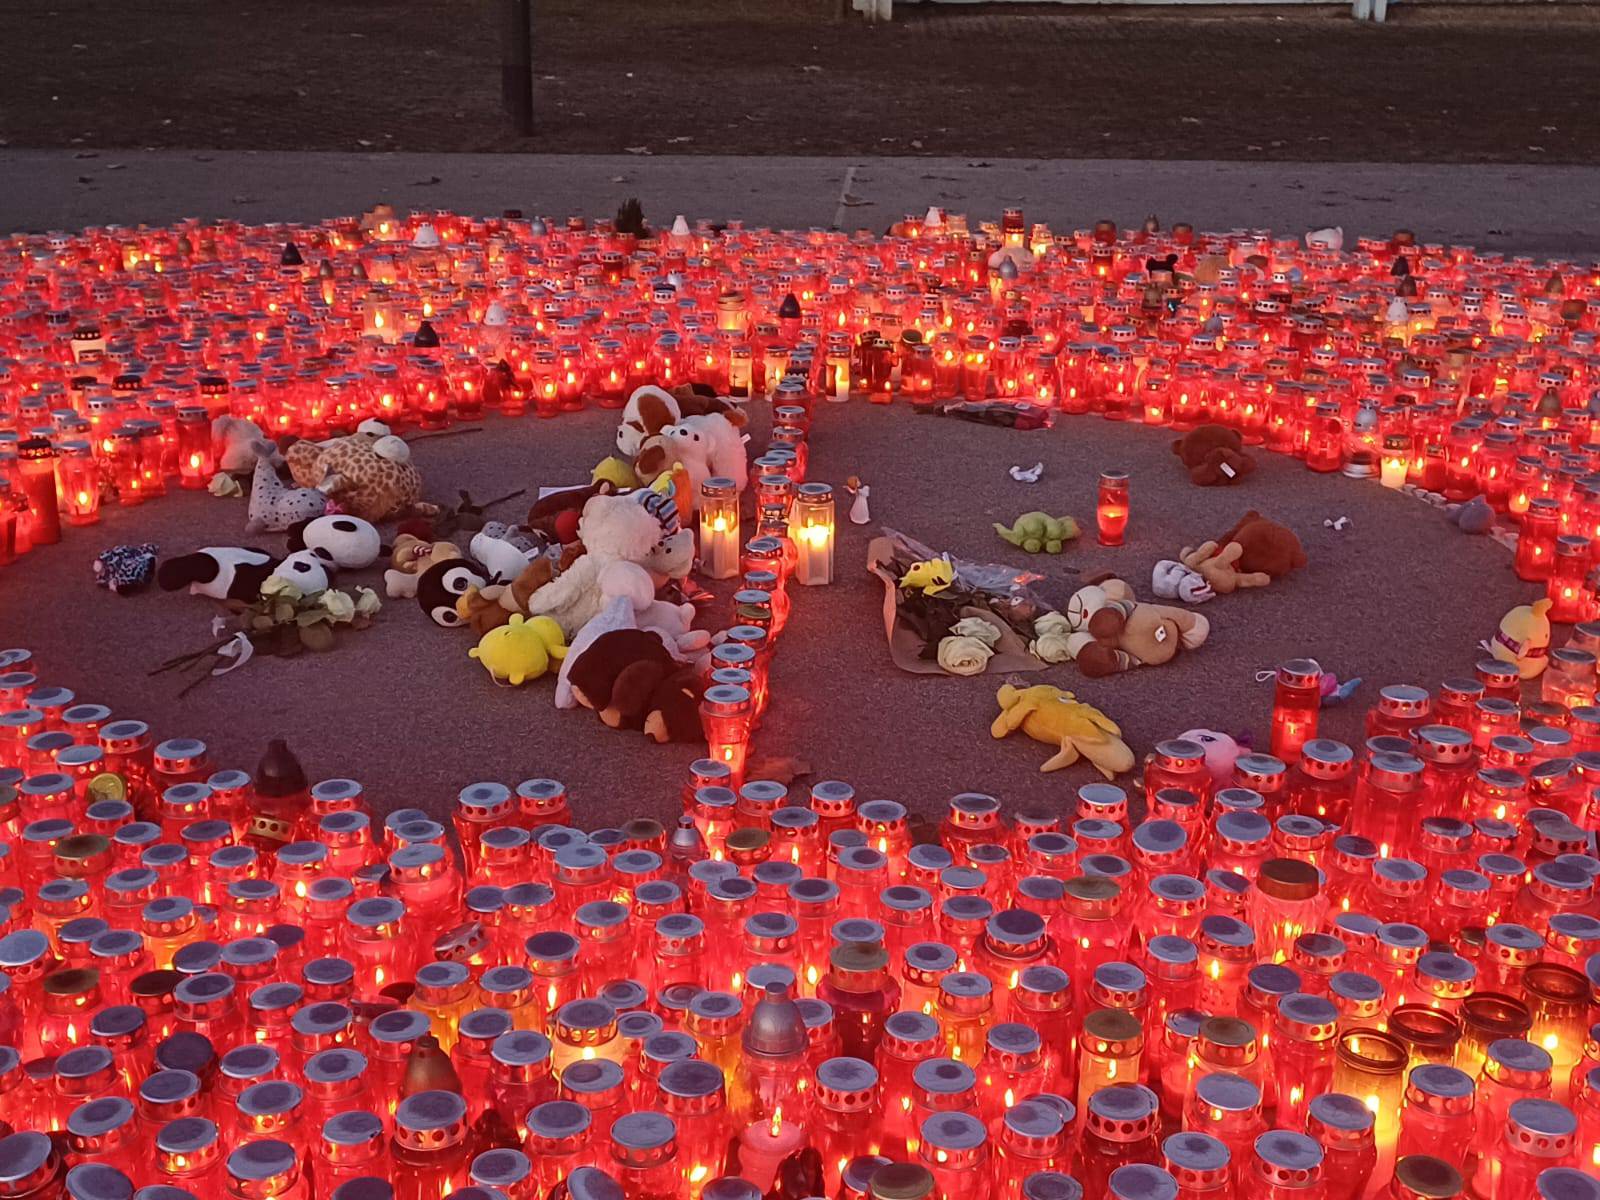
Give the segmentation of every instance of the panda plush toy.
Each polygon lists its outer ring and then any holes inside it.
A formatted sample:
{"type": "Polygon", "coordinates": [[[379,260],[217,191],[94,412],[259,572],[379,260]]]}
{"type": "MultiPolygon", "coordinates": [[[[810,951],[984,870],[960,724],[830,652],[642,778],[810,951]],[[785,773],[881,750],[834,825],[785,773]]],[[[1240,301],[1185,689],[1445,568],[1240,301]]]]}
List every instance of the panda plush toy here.
{"type": "Polygon", "coordinates": [[[467,625],[468,621],[457,612],[456,602],[471,588],[481,589],[487,586],[488,578],[483,567],[469,559],[459,558],[439,562],[429,567],[417,578],[416,597],[419,607],[436,624],[445,628],[455,628],[467,625]]]}
{"type": "Polygon", "coordinates": [[[384,551],[380,534],[376,527],[364,519],[348,514],[330,514],[295,523],[286,534],[289,551],[313,550],[321,554],[339,570],[359,570],[372,566],[384,551]]]}
{"type": "Polygon", "coordinates": [[[269,577],[277,576],[291,583],[305,595],[328,589],[333,560],[319,550],[303,550],[292,553],[274,565],[272,555],[255,548],[227,547],[207,547],[189,554],[168,559],[160,564],[156,573],[158,586],[165,591],[176,591],[186,587],[191,595],[202,595],[218,600],[234,600],[249,604],[259,598],[262,586],[269,577]]]}
{"type": "Polygon", "coordinates": [[[307,549],[293,552],[280,561],[270,574],[268,578],[279,578],[291,584],[304,595],[310,595],[327,589],[331,583],[331,573],[336,566],[331,557],[321,550],[307,549]]]}
{"type": "Polygon", "coordinates": [[[248,603],[258,598],[261,585],[272,572],[272,555],[257,548],[239,547],[206,547],[189,554],[166,559],[157,568],[157,584],[163,591],[175,591],[186,587],[191,595],[202,595],[218,600],[239,600],[248,603]]]}

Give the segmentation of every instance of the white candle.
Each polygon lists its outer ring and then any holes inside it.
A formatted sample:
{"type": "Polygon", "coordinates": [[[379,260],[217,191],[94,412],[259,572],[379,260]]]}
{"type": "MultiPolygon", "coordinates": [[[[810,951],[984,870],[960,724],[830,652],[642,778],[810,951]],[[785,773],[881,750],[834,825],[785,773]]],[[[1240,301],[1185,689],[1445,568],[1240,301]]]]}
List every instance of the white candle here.
{"type": "Polygon", "coordinates": [[[734,577],[739,570],[740,530],[737,492],[733,480],[714,476],[702,484],[700,502],[700,534],[699,559],[701,574],[710,579],[724,579],[734,577]]]}
{"type": "Polygon", "coordinates": [[[804,483],[797,488],[793,514],[791,535],[797,546],[797,557],[794,577],[802,586],[817,586],[831,584],[833,577],[835,514],[833,492],[829,485],[817,483],[804,483]]]}

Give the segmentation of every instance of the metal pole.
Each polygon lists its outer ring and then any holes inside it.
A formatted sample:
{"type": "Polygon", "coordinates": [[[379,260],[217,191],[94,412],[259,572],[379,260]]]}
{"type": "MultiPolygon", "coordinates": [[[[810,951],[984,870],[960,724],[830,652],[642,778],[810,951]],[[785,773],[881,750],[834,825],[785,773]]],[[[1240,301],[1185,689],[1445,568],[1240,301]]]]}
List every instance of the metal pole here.
{"type": "Polygon", "coordinates": [[[501,0],[502,18],[502,102],[518,134],[526,136],[533,134],[533,75],[531,45],[532,31],[532,0],[501,0]]]}

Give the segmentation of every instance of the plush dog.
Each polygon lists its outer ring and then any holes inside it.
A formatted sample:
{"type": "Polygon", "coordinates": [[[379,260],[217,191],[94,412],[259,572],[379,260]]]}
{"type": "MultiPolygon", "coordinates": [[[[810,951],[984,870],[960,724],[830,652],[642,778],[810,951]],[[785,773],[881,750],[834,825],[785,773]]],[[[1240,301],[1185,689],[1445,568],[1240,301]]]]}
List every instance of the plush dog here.
{"type": "Polygon", "coordinates": [[[732,405],[719,399],[707,389],[701,390],[692,385],[669,392],[652,384],[637,389],[630,397],[624,408],[616,439],[617,452],[625,459],[634,459],[646,441],[686,417],[712,413],[727,414],[736,411],[732,405]]]}
{"type": "Polygon", "coordinates": [[[726,414],[715,413],[686,417],[643,443],[633,466],[641,484],[649,484],[679,463],[684,469],[683,489],[690,507],[697,506],[701,488],[707,478],[722,477],[733,480],[737,491],[743,491],[748,481],[748,462],[741,429],[745,419],[743,412],[736,410],[726,414]]]}
{"type": "Polygon", "coordinates": [[[272,461],[273,448],[271,442],[259,441],[252,444],[256,455],[245,529],[246,533],[275,532],[289,529],[295,525],[323,515],[329,507],[329,493],[341,484],[338,475],[330,476],[321,481],[322,486],[289,487],[282,482],[272,461]]]}
{"type": "Polygon", "coordinates": [[[1209,622],[1199,613],[1179,608],[1136,602],[1130,587],[1120,579],[1108,578],[1081,588],[1070,598],[1066,614],[1073,632],[1068,637],[1068,649],[1082,672],[1089,677],[1101,677],[1142,665],[1158,665],[1169,662],[1185,649],[1197,648],[1209,637],[1209,622]]]}

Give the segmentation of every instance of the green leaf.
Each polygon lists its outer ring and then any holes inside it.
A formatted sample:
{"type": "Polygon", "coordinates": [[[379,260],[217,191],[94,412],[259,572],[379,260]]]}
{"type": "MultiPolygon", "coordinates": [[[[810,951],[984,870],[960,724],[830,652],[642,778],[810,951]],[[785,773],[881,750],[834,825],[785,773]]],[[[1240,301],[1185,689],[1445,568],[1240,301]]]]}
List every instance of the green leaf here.
{"type": "Polygon", "coordinates": [[[303,611],[297,614],[295,620],[302,630],[330,621],[329,615],[325,610],[318,608],[303,611]]]}

